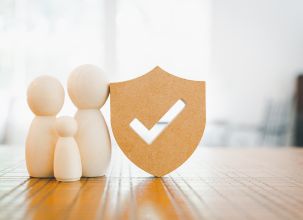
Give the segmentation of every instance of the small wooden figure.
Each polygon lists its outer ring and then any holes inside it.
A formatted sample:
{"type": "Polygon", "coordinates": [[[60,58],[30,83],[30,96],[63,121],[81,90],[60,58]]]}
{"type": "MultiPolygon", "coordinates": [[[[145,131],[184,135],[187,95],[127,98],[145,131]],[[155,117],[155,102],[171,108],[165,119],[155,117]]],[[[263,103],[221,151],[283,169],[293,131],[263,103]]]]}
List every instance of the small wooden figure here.
{"type": "Polygon", "coordinates": [[[200,141],[204,131],[206,118],[205,113],[205,82],[188,80],[170,74],[159,67],[156,67],[148,73],[138,78],[123,82],[113,83],[110,86],[111,122],[114,136],[121,149],[130,160],[145,171],[155,176],[162,176],[172,171],[181,165],[189,158],[196,148],[200,141]],[[139,132],[133,129],[134,124],[140,125],[141,129],[148,133],[153,133],[154,128],[164,117],[168,113],[173,115],[172,109],[181,103],[181,110],[174,115],[173,119],[160,133],[157,137],[153,137],[151,141],[146,141],[144,137],[139,135],[139,132]]]}
{"type": "Polygon", "coordinates": [[[73,136],[76,134],[77,128],[77,123],[74,118],[65,116],[66,117],[61,117],[56,120],[55,126],[59,136],[60,136],[56,145],[54,159],[54,172],[55,178],[59,181],[66,181],[64,182],[76,181],[80,179],[82,174],[82,170],[80,154],[77,144],[73,136]]]}
{"type": "Polygon", "coordinates": [[[29,85],[27,93],[27,101],[30,108],[36,116],[32,121],[26,141],[26,163],[28,172],[31,177],[53,177],[53,167],[54,151],[58,136],[54,128],[54,123],[56,119],[56,116],[62,107],[64,102],[64,89],[58,80],[53,77],[44,75],[37,78],[29,85]]]}
{"type": "Polygon", "coordinates": [[[109,94],[109,84],[106,79],[103,71],[94,65],[82,65],[72,71],[68,80],[68,92],[71,99],[78,109],[75,118],[78,124],[78,130],[75,137],[79,147],[82,162],[83,176],[86,177],[95,177],[104,176],[110,162],[111,154],[111,145],[109,133],[105,120],[99,109],[104,105],[109,94]]]}

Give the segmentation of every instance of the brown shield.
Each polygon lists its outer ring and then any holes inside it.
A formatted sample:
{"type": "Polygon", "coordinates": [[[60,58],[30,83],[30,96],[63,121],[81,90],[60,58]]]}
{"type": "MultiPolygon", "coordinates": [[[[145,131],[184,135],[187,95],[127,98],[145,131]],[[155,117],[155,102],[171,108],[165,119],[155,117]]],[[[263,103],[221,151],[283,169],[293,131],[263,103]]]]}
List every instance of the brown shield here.
{"type": "Polygon", "coordinates": [[[144,75],[132,80],[110,84],[110,94],[111,122],[113,133],[118,144],[126,156],[139,167],[149,173],[155,176],[162,176],[174,170],[186,161],[194,151],[199,143],[204,131],[206,118],[205,103],[205,82],[201,81],[193,81],[180,78],[170,74],[158,67],[144,75]],[[130,125],[130,124],[136,117],[147,129],[151,129],[172,106],[180,99],[185,103],[185,107],[157,137],[150,145],[141,136],[136,133],[130,125]]]}

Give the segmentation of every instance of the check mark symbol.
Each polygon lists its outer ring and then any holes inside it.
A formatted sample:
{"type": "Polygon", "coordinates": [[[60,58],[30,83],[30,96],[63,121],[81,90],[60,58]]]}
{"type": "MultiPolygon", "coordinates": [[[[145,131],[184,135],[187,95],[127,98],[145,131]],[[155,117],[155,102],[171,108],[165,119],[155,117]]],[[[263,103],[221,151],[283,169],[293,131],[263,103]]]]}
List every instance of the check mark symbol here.
{"type": "Polygon", "coordinates": [[[180,98],[161,118],[158,122],[156,122],[152,128],[148,129],[143,125],[141,121],[136,118],[131,121],[130,126],[147,144],[151,144],[165,129],[181,112],[184,108],[185,104],[180,98]],[[169,122],[167,123],[166,123],[161,126],[157,125],[160,122],[169,122]]]}

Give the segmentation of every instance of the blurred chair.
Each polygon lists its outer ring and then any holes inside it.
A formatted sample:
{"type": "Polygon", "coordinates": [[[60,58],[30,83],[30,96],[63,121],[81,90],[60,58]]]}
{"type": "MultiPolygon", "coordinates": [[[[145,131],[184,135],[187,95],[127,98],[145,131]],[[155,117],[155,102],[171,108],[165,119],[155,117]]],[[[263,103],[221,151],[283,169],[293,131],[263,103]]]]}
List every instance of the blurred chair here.
{"type": "Polygon", "coordinates": [[[0,94],[1,105],[0,112],[0,144],[3,144],[5,140],[5,135],[8,121],[9,103],[10,99],[8,95],[6,94],[0,94]]]}
{"type": "Polygon", "coordinates": [[[297,79],[297,81],[295,101],[295,124],[294,141],[294,145],[302,147],[303,145],[303,75],[299,75],[297,79]]]}
{"type": "Polygon", "coordinates": [[[15,97],[10,97],[7,107],[8,111],[7,112],[3,134],[2,144],[9,145],[16,145],[20,146],[24,145],[27,132],[28,129],[33,116],[26,104],[26,98],[22,96],[13,96],[15,97]]]}
{"type": "MultiPolygon", "coordinates": [[[[226,120],[220,120],[207,122],[203,139],[201,144],[208,146],[225,146],[227,147],[232,146],[241,147],[264,146],[287,146],[292,144],[293,128],[293,112],[294,108],[292,100],[282,101],[277,101],[269,100],[266,105],[261,123],[257,124],[236,123],[226,120]]],[[[303,123],[302,125],[302,133],[303,131],[303,123]]]]}
{"type": "Polygon", "coordinates": [[[260,128],[260,146],[286,146],[292,144],[293,128],[293,112],[294,108],[292,100],[282,101],[277,101],[269,100],[266,105],[264,118],[263,123],[260,128]]]}

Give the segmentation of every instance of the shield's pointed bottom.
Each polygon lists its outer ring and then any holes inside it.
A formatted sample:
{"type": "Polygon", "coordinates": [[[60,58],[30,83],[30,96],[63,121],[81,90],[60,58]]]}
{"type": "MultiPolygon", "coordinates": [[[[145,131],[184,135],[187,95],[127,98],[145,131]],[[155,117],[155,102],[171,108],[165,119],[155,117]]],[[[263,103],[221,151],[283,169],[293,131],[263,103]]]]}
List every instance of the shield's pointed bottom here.
{"type": "Polygon", "coordinates": [[[160,171],[152,171],[145,169],[144,169],[137,165],[138,167],[147,173],[148,173],[153,176],[157,178],[160,178],[165,176],[172,172],[178,168],[179,168],[179,166],[173,169],[162,171],[164,170],[160,171]]]}
{"type": "Polygon", "coordinates": [[[146,172],[152,175],[157,178],[159,178],[163,177],[167,174],[169,173],[162,174],[158,174],[145,171],[146,172]]]}

